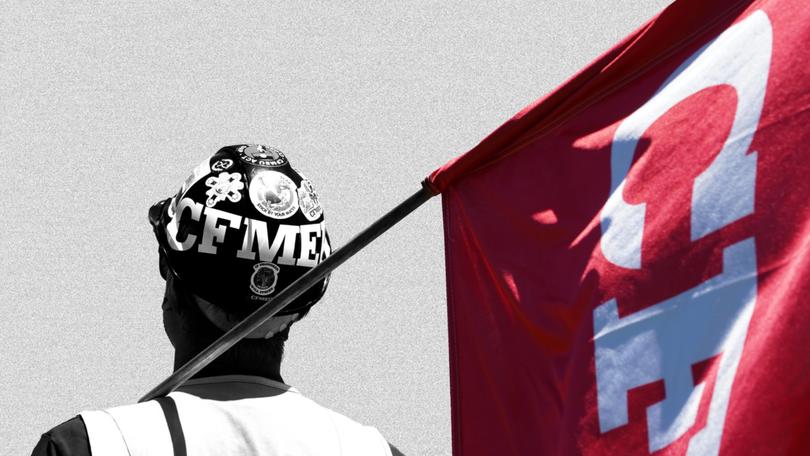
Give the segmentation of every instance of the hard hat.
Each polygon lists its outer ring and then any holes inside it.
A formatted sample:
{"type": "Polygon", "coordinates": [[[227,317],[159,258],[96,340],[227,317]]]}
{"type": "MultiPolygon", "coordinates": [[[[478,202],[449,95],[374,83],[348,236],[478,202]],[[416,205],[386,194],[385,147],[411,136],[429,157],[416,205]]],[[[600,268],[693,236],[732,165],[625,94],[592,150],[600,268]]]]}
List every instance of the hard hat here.
{"type": "MultiPolygon", "coordinates": [[[[150,209],[149,218],[160,246],[162,272],[180,280],[186,289],[230,314],[242,318],[251,313],[326,258],[331,250],[321,205],[312,183],[293,168],[283,153],[275,148],[261,145],[243,144],[224,147],[196,167],[175,196],[157,203],[150,209]]],[[[328,282],[328,275],[277,314],[289,315],[307,310],[322,297],[328,282]]]]}

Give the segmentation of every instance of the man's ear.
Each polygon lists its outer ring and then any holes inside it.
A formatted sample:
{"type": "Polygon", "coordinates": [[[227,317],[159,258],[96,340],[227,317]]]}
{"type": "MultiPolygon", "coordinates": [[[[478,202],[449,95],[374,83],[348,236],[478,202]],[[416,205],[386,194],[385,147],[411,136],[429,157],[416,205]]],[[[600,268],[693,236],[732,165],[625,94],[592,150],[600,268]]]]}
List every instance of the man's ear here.
{"type": "Polygon", "coordinates": [[[161,306],[164,311],[175,309],[177,305],[176,299],[177,299],[176,291],[174,288],[173,277],[169,276],[165,281],[164,295],[163,300],[162,306],[161,306]]]}
{"type": "Polygon", "coordinates": [[[178,337],[181,337],[179,333],[183,331],[181,317],[176,307],[176,302],[174,302],[167,285],[167,289],[163,297],[162,312],[163,327],[167,337],[174,348],[177,348],[178,337]]]}
{"type": "Polygon", "coordinates": [[[189,293],[184,287],[183,282],[176,278],[170,274],[166,280],[166,286],[164,294],[163,309],[166,310],[171,310],[182,315],[192,311],[191,304],[193,304],[191,295],[189,293]]]}

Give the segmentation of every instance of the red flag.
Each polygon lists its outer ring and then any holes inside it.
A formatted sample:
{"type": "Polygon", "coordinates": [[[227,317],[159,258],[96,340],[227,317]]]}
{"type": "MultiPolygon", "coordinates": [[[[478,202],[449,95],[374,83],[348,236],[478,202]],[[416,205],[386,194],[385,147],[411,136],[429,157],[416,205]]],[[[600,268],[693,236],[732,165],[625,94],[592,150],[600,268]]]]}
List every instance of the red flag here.
{"type": "Polygon", "coordinates": [[[808,454],[810,450],[810,179],[810,9],[803,0],[717,1],[679,0],[547,97],[520,112],[471,151],[432,173],[427,183],[443,196],[449,316],[454,453],[460,455],[681,454],[808,454]]]}

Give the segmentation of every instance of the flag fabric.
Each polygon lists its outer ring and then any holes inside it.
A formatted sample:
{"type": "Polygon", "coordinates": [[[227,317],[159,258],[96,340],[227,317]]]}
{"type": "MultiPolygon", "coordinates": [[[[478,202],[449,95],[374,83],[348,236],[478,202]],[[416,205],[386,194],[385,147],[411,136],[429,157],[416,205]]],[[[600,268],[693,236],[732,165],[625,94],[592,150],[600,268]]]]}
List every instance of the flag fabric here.
{"type": "Polygon", "coordinates": [[[810,454],[810,10],[804,0],[721,1],[679,0],[543,99],[520,112],[467,153],[431,173],[426,183],[443,198],[445,233],[454,455],[615,455],[810,454]]]}

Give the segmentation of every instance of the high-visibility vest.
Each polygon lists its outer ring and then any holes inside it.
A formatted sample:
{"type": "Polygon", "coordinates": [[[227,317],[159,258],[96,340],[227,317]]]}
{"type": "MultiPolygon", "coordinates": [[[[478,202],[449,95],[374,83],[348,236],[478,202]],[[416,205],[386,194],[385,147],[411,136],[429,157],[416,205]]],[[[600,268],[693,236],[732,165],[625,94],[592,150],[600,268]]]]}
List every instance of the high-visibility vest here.
{"type": "MultiPolygon", "coordinates": [[[[203,380],[220,389],[210,394],[217,399],[208,399],[183,392],[176,392],[156,400],[99,411],[85,411],[80,414],[87,429],[92,455],[127,456],[157,456],[304,455],[322,455],[391,456],[389,445],[375,428],[362,425],[338,413],[321,406],[303,396],[291,387],[264,379],[260,382],[278,391],[258,397],[233,398],[221,400],[224,385],[236,385],[244,381],[256,383],[256,377],[230,376],[203,380]]],[[[197,393],[205,384],[198,382],[195,387],[187,390],[197,393]]]]}

